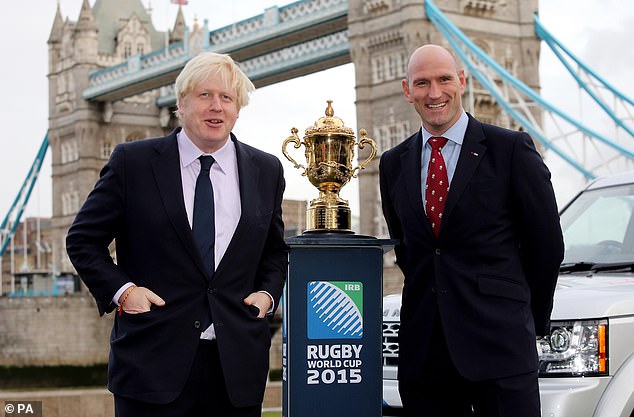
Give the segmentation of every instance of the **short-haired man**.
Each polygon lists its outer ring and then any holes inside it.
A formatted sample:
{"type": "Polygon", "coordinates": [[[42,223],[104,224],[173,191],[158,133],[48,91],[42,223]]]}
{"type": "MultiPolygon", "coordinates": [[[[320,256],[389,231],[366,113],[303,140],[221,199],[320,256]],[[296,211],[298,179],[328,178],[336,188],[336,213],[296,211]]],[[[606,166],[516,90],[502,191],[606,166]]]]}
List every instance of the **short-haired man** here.
{"type": "Polygon", "coordinates": [[[406,415],[433,417],[539,417],[540,413],[537,368],[536,336],[547,333],[554,290],[563,253],[563,239],[549,171],[536,151],[529,135],[481,123],[463,110],[461,100],[466,78],[449,51],[437,45],[424,45],[410,56],[406,80],[401,81],[404,93],[421,118],[421,130],[382,155],[380,163],[380,179],[383,210],[391,236],[400,242],[395,248],[398,264],[405,276],[402,299],[398,379],[400,392],[406,415]]]}

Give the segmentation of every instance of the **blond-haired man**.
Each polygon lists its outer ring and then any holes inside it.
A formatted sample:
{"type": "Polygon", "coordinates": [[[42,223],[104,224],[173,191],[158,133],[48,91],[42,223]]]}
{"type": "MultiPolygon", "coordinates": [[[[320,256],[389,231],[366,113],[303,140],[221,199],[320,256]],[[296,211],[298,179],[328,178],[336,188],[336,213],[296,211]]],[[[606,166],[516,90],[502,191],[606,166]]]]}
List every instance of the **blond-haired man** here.
{"type": "Polygon", "coordinates": [[[205,52],[188,62],[176,80],[177,114],[182,126],[167,136],[117,145],[67,235],[67,251],[76,269],[96,300],[100,315],[117,310],[111,337],[111,351],[109,365],[109,388],[115,395],[116,416],[178,416],[259,417],[267,377],[270,333],[266,314],[273,311],[281,295],[286,271],[288,249],[284,242],[281,203],[285,183],[280,162],[274,157],[242,143],[231,133],[241,108],[247,104],[253,84],[228,55],[205,52]],[[116,241],[117,263],[113,263],[107,247],[116,241]]]}

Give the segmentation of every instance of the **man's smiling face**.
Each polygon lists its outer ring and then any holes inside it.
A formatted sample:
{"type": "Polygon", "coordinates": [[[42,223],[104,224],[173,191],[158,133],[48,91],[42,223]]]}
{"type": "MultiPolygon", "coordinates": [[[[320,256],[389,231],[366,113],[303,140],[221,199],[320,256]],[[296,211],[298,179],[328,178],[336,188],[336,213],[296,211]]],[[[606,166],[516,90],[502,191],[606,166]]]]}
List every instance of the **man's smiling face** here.
{"type": "Polygon", "coordinates": [[[461,96],[465,89],[465,78],[463,70],[457,70],[456,62],[449,52],[442,48],[436,46],[428,45],[420,48],[411,56],[408,68],[408,79],[402,81],[403,90],[408,101],[413,104],[415,109],[420,116],[425,129],[434,135],[441,135],[446,131],[458,120],[462,113],[461,96]]]}

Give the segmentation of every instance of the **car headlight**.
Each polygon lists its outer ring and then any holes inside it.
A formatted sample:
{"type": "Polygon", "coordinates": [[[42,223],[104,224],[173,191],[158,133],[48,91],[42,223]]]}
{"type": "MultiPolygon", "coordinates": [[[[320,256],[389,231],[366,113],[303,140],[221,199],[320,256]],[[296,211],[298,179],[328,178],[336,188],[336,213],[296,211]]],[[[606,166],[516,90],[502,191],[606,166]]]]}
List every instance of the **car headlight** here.
{"type": "Polygon", "coordinates": [[[551,331],[549,335],[537,340],[537,345],[539,357],[539,377],[583,376],[596,376],[608,374],[608,359],[607,355],[608,337],[607,331],[608,323],[607,319],[600,320],[570,321],[555,322],[551,323],[551,331]]]}

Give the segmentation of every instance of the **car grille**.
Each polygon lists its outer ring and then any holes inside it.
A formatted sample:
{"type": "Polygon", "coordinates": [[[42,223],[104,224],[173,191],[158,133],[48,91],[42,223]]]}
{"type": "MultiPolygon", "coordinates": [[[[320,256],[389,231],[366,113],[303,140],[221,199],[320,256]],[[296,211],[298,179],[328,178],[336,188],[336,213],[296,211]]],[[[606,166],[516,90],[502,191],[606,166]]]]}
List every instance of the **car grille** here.
{"type": "Polygon", "coordinates": [[[397,366],[398,362],[399,345],[398,344],[398,334],[400,326],[400,322],[384,322],[382,327],[383,335],[383,366],[397,366]]]}

